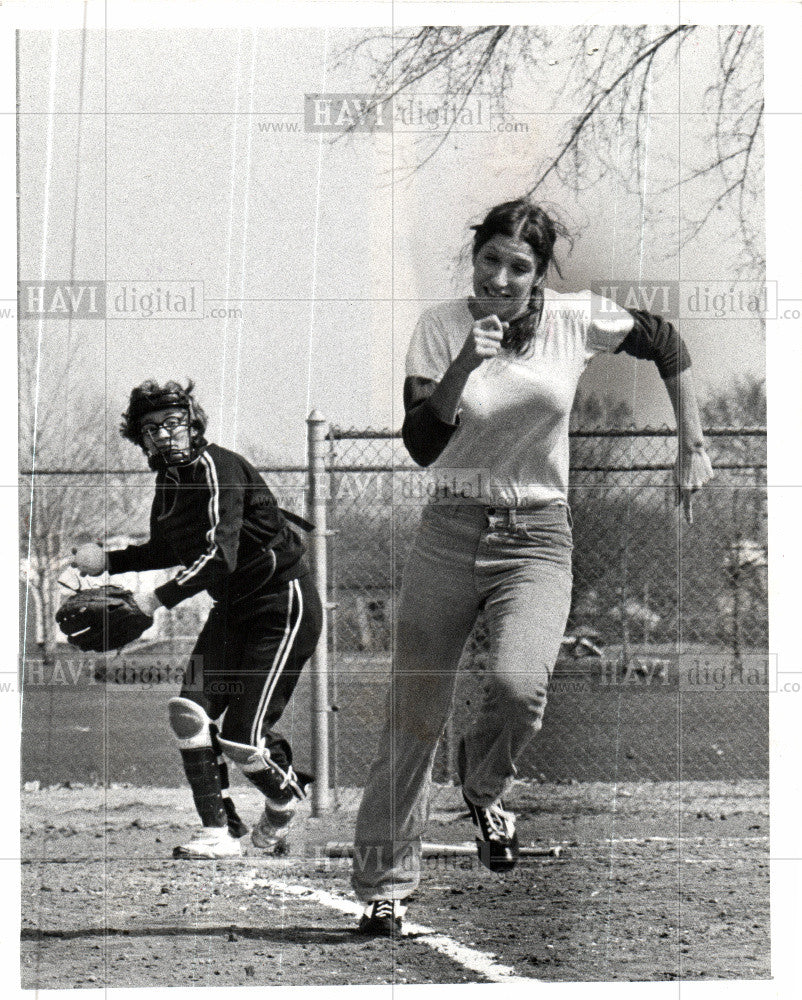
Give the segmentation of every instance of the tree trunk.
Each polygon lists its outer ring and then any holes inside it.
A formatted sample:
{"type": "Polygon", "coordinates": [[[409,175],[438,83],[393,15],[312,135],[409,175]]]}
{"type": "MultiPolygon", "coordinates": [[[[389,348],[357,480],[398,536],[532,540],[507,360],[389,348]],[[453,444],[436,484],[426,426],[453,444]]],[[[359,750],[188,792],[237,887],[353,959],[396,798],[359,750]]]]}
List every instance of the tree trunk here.
{"type": "Polygon", "coordinates": [[[54,589],[56,582],[51,573],[46,566],[41,573],[40,591],[42,615],[41,630],[41,655],[45,665],[52,666],[56,661],[56,631],[54,589]]]}

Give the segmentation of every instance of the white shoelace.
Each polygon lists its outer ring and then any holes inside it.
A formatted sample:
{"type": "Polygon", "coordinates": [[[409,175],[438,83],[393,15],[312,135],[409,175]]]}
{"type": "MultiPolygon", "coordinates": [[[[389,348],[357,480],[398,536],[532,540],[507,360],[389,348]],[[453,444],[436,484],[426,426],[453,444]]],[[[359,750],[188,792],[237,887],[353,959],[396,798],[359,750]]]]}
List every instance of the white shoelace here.
{"type": "Polygon", "coordinates": [[[509,839],[514,832],[514,814],[503,810],[499,805],[494,805],[485,808],[484,811],[491,838],[509,839]]]}
{"type": "Polygon", "coordinates": [[[297,775],[295,773],[291,765],[289,765],[286,774],[286,776],[279,785],[280,789],[284,789],[292,782],[298,783],[297,775]]]}
{"type": "Polygon", "coordinates": [[[272,759],[269,748],[265,746],[259,746],[254,752],[247,762],[248,766],[260,762],[265,764],[265,766],[275,774],[278,773],[284,775],[279,785],[279,789],[283,790],[292,782],[299,785],[298,778],[291,765],[288,766],[286,772],[278,765],[272,759]]]}

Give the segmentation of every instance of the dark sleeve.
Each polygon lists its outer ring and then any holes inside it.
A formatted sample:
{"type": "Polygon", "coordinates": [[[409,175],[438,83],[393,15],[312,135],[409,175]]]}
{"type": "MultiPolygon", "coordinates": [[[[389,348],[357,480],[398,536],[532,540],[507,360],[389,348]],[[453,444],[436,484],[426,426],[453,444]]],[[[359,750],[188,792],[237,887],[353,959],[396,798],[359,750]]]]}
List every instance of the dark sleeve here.
{"type": "Polygon", "coordinates": [[[230,575],[236,568],[244,505],[244,494],[247,482],[244,471],[237,464],[233,456],[224,455],[217,461],[207,449],[199,459],[204,481],[199,485],[208,491],[205,520],[196,526],[193,535],[195,539],[194,556],[174,578],[156,589],[155,593],[164,606],[170,608],[189,597],[207,589],[210,585],[230,575]]]}
{"type": "Polygon", "coordinates": [[[625,352],[637,358],[654,361],[662,378],[674,377],[691,366],[691,360],[684,341],[674,326],[662,317],[640,310],[628,310],[635,320],[633,329],[624,339],[614,353],[625,352]]]}
{"type": "Polygon", "coordinates": [[[130,545],[126,548],[107,552],[109,572],[112,575],[130,572],[140,572],[166,568],[176,565],[176,560],[173,554],[163,551],[151,542],[140,545],[130,545]]]}
{"type": "Polygon", "coordinates": [[[177,561],[174,553],[158,543],[153,536],[153,528],[156,501],[155,498],[150,518],[151,526],[151,538],[145,543],[138,545],[130,545],[125,548],[107,552],[108,567],[111,575],[133,572],[141,572],[168,568],[176,565],[177,561]]]}
{"type": "Polygon", "coordinates": [[[450,424],[442,420],[431,406],[429,398],[437,386],[436,381],[416,376],[408,376],[404,384],[404,397],[405,417],[402,428],[402,437],[409,454],[418,465],[427,466],[437,459],[448,443],[458,424],[450,424]]]}

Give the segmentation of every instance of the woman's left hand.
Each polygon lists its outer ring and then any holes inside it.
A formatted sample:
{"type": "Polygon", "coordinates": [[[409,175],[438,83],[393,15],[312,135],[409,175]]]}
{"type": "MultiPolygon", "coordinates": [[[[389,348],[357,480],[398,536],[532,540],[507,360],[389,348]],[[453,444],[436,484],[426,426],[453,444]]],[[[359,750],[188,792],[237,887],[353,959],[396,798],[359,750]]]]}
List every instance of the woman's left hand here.
{"type": "Polygon", "coordinates": [[[673,472],[676,489],[676,506],[682,505],[686,520],[689,525],[693,523],[692,503],[695,493],[705,485],[715,474],[709,457],[704,447],[687,450],[680,448],[673,472]]]}

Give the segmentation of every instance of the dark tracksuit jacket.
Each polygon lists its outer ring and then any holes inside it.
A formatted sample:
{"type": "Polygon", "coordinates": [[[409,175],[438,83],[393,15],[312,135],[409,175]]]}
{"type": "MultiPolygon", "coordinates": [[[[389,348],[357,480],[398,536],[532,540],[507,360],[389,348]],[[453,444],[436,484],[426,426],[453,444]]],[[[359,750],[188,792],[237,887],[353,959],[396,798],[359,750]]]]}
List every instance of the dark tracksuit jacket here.
{"type": "Polygon", "coordinates": [[[192,465],[157,472],[156,492],[150,518],[150,541],[107,553],[111,574],[161,569],[179,565],[183,567],[173,579],[155,589],[159,599],[168,609],[205,589],[216,602],[225,602],[232,618],[246,617],[258,608],[260,597],[267,596],[289,581],[308,574],[304,543],[289,525],[276,500],[257,470],[243,457],[218,445],[208,444],[192,465]]]}

